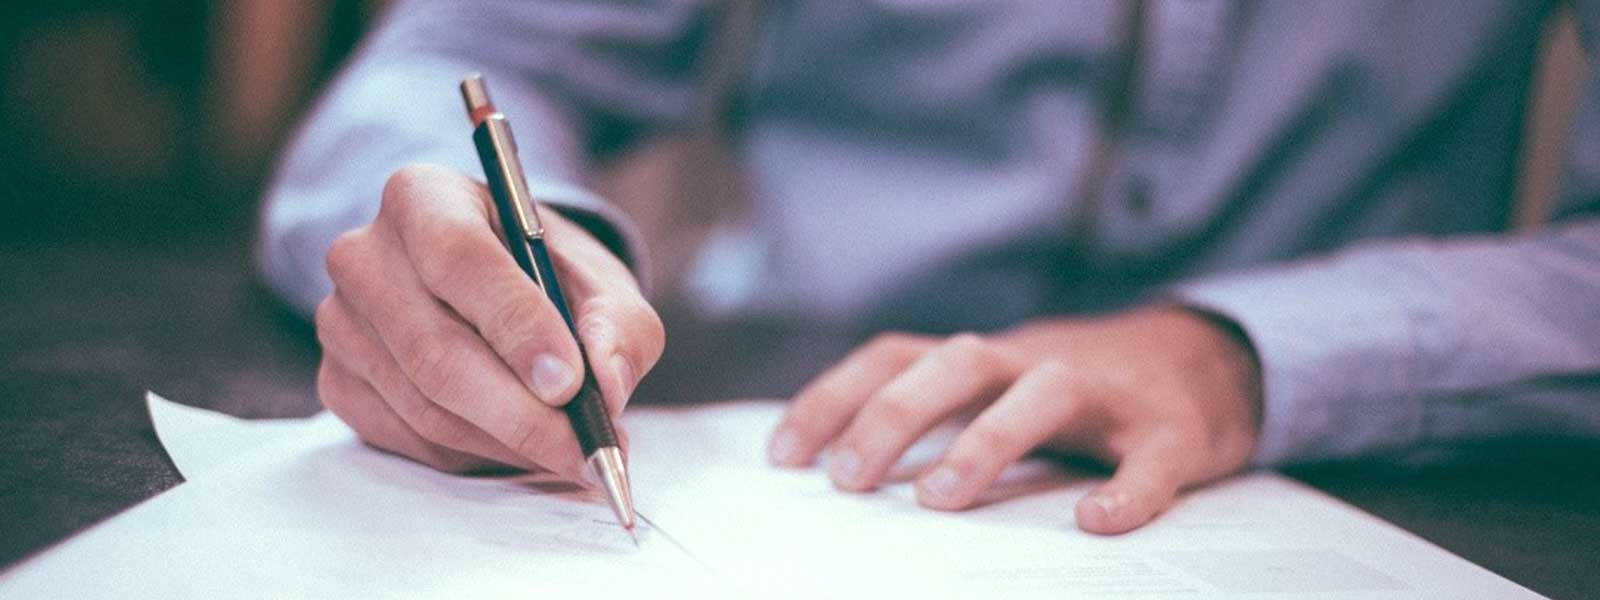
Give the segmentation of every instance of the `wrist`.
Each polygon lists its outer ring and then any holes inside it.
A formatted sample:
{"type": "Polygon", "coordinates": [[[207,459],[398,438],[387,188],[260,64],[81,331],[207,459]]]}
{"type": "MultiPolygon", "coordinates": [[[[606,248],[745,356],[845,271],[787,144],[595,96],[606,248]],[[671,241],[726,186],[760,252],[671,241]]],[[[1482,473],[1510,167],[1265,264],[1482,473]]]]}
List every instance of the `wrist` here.
{"type": "Polygon", "coordinates": [[[1263,378],[1259,356],[1248,334],[1238,323],[1224,315],[1198,307],[1183,305],[1170,305],[1167,310],[1196,325],[1205,341],[1199,344],[1205,356],[1199,357],[1206,377],[1228,391],[1225,396],[1240,400],[1245,411],[1243,416],[1252,441],[1261,428],[1263,404],[1263,378]]]}

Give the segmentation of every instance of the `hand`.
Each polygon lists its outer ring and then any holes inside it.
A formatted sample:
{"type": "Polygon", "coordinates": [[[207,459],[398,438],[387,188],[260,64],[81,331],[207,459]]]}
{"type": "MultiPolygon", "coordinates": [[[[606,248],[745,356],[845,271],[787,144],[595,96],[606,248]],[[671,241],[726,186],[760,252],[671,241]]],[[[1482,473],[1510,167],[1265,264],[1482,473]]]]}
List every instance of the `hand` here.
{"type": "MultiPolygon", "coordinates": [[[[322,402],[371,444],[446,471],[461,472],[499,465],[549,470],[580,481],[584,461],[561,406],[575,394],[583,379],[579,351],[556,307],[518,267],[498,236],[498,220],[484,185],[443,167],[415,166],[396,171],[384,187],[380,212],[371,224],[340,235],[327,254],[327,267],[336,289],[316,310],[316,329],[323,351],[317,386],[322,402]]],[[[604,398],[613,415],[620,413],[641,376],[656,364],[664,345],[663,327],[627,268],[610,251],[581,228],[551,211],[541,211],[550,250],[604,398]]]]}
{"type": "Polygon", "coordinates": [[[795,399],[772,439],[769,452],[774,464],[806,466],[827,446],[831,478],[839,488],[862,492],[878,485],[910,445],[936,425],[973,408],[979,412],[934,464],[918,475],[915,492],[921,505],[953,511],[970,506],[1006,467],[1035,450],[1071,452],[1116,465],[1114,475],[1076,504],[1076,519],[1081,530],[1109,535],[1142,526],[1171,503],[1179,490],[1240,470],[1252,452],[1259,428],[1260,378],[1252,351],[1211,321],[1183,308],[1149,308],[1098,320],[1053,319],[1034,322],[991,337],[963,334],[944,339],[902,334],[882,334],[815,379],[795,399]]]}

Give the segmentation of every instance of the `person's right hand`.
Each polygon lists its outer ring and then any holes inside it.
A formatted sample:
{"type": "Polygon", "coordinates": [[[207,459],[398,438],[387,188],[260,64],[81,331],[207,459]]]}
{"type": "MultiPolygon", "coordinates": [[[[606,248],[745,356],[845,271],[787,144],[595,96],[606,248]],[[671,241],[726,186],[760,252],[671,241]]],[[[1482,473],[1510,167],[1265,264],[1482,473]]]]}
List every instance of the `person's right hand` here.
{"type": "MultiPolygon", "coordinates": [[[[582,380],[579,351],[557,309],[517,266],[496,232],[500,230],[486,187],[454,170],[432,166],[411,166],[394,173],[384,187],[380,212],[371,224],[340,235],[327,254],[327,268],[336,289],[316,310],[316,330],[323,352],[317,383],[320,400],[369,443],[446,471],[463,472],[500,465],[554,471],[578,482],[584,471],[583,457],[561,406],[574,395],[582,380]]],[[[662,324],[625,265],[587,231],[551,211],[540,211],[553,260],[612,416],[619,414],[637,382],[657,361],[665,343],[662,324]]]]}

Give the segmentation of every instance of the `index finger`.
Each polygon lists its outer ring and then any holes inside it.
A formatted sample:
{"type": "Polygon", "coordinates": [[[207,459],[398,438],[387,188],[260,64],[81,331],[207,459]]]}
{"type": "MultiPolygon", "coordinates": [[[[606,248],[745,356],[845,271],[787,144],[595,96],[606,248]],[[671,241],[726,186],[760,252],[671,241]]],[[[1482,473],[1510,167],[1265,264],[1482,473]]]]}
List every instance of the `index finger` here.
{"type": "Polygon", "coordinates": [[[582,364],[576,342],[564,319],[538,285],[518,266],[497,235],[485,199],[487,192],[480,184],[446,168],[419,166],[403,169],[392,176],[384,192],[384,210],[391,211],[393,227],[422,284],[472,326],[537,398],[552,406],[560,406],[575,393],[581,382],[582,364]]]}
{"type": "Polygon", "coordinates": [[[903,334],[883,334],[854,351],[837,365],[824,372],[797,394],[769,442],[769,457],[777,465],[796,467],[809,464],[820,450],[846,427],[871,394],[897,375],[934,343],[930,338],[903,334]]]}

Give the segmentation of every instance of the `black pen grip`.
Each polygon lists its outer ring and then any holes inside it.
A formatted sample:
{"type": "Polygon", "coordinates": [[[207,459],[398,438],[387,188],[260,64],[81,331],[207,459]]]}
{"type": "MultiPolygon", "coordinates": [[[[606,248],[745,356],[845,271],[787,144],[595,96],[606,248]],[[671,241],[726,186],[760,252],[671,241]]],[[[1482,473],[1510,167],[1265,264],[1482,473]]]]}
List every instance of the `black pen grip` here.
{"type": "Polygon", "coordinates": [[[592,455],[597,449],[604,447],[620,447],[613,424],[608,414],[592,372],[587,369],[584,383],[574,398],[567,403],[564,408],[578,440],[582,452],[585,457],[592,455]]]}

